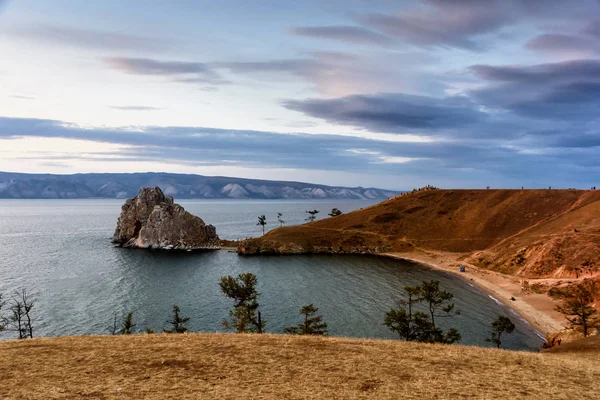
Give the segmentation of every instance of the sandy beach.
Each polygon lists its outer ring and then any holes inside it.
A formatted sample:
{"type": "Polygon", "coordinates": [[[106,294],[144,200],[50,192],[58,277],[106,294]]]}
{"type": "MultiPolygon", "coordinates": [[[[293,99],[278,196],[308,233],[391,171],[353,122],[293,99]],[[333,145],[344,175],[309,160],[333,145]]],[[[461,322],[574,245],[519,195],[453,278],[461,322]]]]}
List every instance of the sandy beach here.
{"type": "MultiPolygon", "coordinates": [[[[554,310],[555,304],[552,298],[545,294],[531,293],[526,293],[521,290],[521,281],[519,277],[510,276],[479,268],[459,260],[461,254],[438,252],[419,252],[417,253],[384,253],[380,255],[417,262],[432,268],[452,273],[468,281],[473,283],[516,312],[527,321],[544,336],[550,333],[562,330],[566,327],[564,316],[554,310]],[[460,272],[458,265],[466,265],[466,272],[460,272]]],[[[538,281],[534,279],[529,279],[530,284],[538,281]]]]}

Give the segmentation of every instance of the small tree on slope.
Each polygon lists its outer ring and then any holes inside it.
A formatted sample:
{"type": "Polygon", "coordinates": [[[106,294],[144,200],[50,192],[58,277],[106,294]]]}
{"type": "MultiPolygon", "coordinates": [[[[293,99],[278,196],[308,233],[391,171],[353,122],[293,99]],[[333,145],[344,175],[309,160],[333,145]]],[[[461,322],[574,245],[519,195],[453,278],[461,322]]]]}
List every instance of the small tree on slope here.
{"type": "Polygon", "coordinates": [[[298,325],[299,326],[285,328],[284,332],[290,334],[307,335],[327,335],[327,324],[322,321],[322,316],[313,316],[318,312],[318,308],[311,304],[301,308],[300,314],[304,316],[304,322],[298,325]]]}
{"type": "Polygon", "coordinates": [[[316,213],[317,215],[319,212],[319,210],[307,210],[306,212],[307,216],[304,221],[311,222],[315,221],[316,217],[316,213]]]}
{"type": "Polygon", "coordinates": [[[342,211],[337,208],[332,208],[332,211],[328,214],[330,217],[334,217],[337,216],[342,215],[342,211]]]}
{"type": "Polygon", "coordinates": [[[492,330],[489,338],[486,339],[487,342],[491,342],[495,344],[499,349],[501,346],[501,336],[503,332],[509,334],[513,332],[515,328],[515,326],[509,318],[504,316],[499,316],[496,320],[492,322],[492,330]]]}
{"type": "Polygon", "coordinates": [[[594,300],[592,293],[588,289],[581,285],[577,285],[573,291],[560,294],[564,301],[562,305],[556,306],[556,310],[562,313],[573,327],[581,327],[584,337],[588,337],[590,329],[600,326],[600,318],[595,308],[591,305],[594,300]]]}
{"type": "Polygon", "coordinates": [[[258,221],[257,225],[260,225],[262,228],[262,232],[264,236],[265,233],[265,227],[267,224],[266,220],[266,216],[264,215],[260,215],[262,216],[258,216],[258,221]]]}

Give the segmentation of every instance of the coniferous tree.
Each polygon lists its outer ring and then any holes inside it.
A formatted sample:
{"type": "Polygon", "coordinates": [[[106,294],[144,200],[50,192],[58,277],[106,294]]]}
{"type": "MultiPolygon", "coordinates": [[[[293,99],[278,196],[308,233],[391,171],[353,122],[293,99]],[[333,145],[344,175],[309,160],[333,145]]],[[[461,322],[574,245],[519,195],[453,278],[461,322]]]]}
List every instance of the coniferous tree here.
{"type": "Polygon", "coordinates": [[[262,232],[264,236],[265,233],[265,227],[267,224],[266,220],[266,216],[264,215],[260,215],[262,216],[258,216],[258,221],[257,225],[260,225],[262,228],[262,232]]]}
{"type": "Polygon", "coordinates": [[[507,317],[503,316],[499,316],[496,320],[492,322],[492,330],[489,338],[486,339],[487,342],[491,342],[495,344],[499,349],[501,345],[501,336],[503,332],[509,334],[513,332],[516,327],[512,321],[507,317]]]}
{"type": "Polygon", "coordinates": [[[391,331],[398,333],[401,338],[407,341],[412,341],[416,340],[417,334],[417,327],[419,324],[415,323],[415,319],[422,320],[426,315],[419,311],[413,311],[413,307],[420,302],[418,286],[408,286],[408,285],[403,287],[409,299],[405,300],[401,300],[399,303],[402,307],[395,309],[391,309],[385,316],[384,323],[391,331]]]}
{"type": "Polygon", "coordinates": [[[260,294],[256,289],[257,277],[251,273],[243,273],[235,277],[230,276],[222,277],[219,284],[222,292],[228,297],[234,301],[234,307],[229,311],[230,319],[223,320],[223,324],[226,329],[232,329],[239,333],[263,333],[266,323],[262,318],[259,308],[259,304],[257,300],[260,294]]]}
{"type": "Polygon", "coordinates": [[[306,212],[307,216],[304,221],[311,222],[315,221],[316,217],[316,213],[317,215],[319,212],[319,210],[307,210],[306,212]]]}
{"type": "Polygon", "coordinates": [[[439,281],[432,280],[430,281],[422,281],[420,292],[420,297],[428,310],[430,315],[431,329],[430,328],[431,336],[428,341],[432,342],[453,343],[460,340],[460,335],[456,329],[451,329],[445,334],[436,325],[436,317],[447,317],[457,314],[454,310],[454,304],[452,301],[454,296],[451,292],[440,290],[439,285],[439,281]]]}
{"type": "Polygon", "coordinates": [[[167,324],[171,326],[171,328],[162,330],[166,333],[184,333],[188,331],[188,329],[185,325],[190,319],[190,317],[182,317],[180,313],[180,309],[178,305],[173,305],[173,314],[172,319],[167,321],[167,324]]]}
{"type": "Polygon", "coordinates": [[[126,316],[124,317],[122,327],[120,331],[118,332],[121,334],[132,334],[136,325],[133,320],[133,312],[128,312],[126,316]]]}
{"type": "Polygon", "coordinates": [[[459,342],[461,338],[460,332],[453,327],[444,333],[436,324],[436,318],[455,315],[452,293],[440,290],[438,281],[422,281],[421,285],[403,287],[409,299],[400,301],[400,307],[387,312],[384,319],[384,324],[391,330],[399,335],[401,339],[411,341],[445,343],[449,344],[459,342]],[[418,306],[425,309],[425,311],[415,310],[418,306]]]}
{"type": "Polygon", "coordinates": [[[577,285],[572,291],[562,293],[563,303],[562,305],[556,306],[556,310],[562,313],[573,327],[581,327],[584,337],[588,336],[590,329],[600,326],[600,318],[597,314],[596,309],[592,306],[594,299],[592,294],[588,289],[581,285],[577,285]]]}
{"type": "Polygon", "coordinates": [[[300,314],[304,316],[304,321],[300,324],[298,326],[285,328],[284,331],[289,334],[308,335],[327,335],[327,324],[322,321],[322,316],[313,316],[318,312],[318,308],[311,304],[301,308],[300,314]]]}
{"type": "Polygon", "coordinates": [[[280,223],[280,227],[282,227],[285,222],[282,218],[282,213],[278,212],[277,214],[278,222],[280,223]]]}
{"type": "Polygon", "coordinates": [[[342,211],[337,208],[332,208],[332,209],[331,213],[327,214],[332,217],[333,217],[337,216],[342,215],[342,211]]]}

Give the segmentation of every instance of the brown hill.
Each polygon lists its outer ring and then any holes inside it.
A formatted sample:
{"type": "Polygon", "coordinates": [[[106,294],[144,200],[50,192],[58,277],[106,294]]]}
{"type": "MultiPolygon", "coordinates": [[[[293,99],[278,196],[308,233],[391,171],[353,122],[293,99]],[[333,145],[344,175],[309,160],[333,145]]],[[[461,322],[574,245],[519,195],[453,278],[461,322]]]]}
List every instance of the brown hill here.
{"type": "Polygon", "coordinates": [[[403,194],[368,208],[302,225],[276,229],[260,238],[247,240],[241,243],[238,250],[240,254],[272,253],[277,254],[316,253],[369,253],[431,251],[456,253],[458,258],[480,267],[524,278],[554,278],[553,285],[560,284],[556,279],[570,280],[585,277],[597,280],[600,263],[600,191],[562,190],[427,190],[403,194]]]}
{"type": "Polygon", "coordinates": [[[0,398],[7,399],[314,399],[443,399],[463,398],[595,399],[600,389],[600,364],[573,354],[553,354],[520,352],[453,345],[438,345],[396,341],[292,336],[286,335],[186,334],[178,335],[151,335],[95,336],[50,338],[0,342],[2,358],[0,365],[0,398]]]}

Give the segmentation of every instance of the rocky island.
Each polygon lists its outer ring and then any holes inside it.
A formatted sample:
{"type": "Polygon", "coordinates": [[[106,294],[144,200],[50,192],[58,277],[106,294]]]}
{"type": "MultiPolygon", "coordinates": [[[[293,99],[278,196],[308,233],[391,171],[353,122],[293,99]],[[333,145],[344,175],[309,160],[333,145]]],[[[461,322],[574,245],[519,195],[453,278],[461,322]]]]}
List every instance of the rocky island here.
{"type": "Polygon", "coordinates": [[[120,247],[131,248],[142,248],[176,250],[196,250],[215,249],[219,248],[219,239],[214,226],[205,224],[202,219],[189,213],[181,206],[175,203],[172,197],[164,194],[159,187],[149,188],[140,188],[137,196],[126,201],[122,208],[113,237],[112,242],[120,247]]]}

